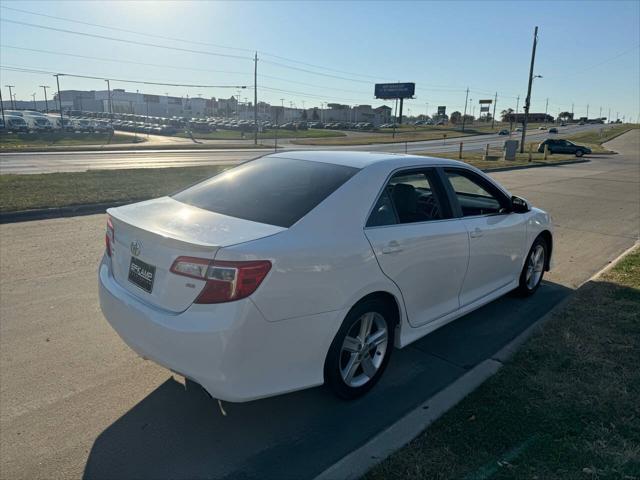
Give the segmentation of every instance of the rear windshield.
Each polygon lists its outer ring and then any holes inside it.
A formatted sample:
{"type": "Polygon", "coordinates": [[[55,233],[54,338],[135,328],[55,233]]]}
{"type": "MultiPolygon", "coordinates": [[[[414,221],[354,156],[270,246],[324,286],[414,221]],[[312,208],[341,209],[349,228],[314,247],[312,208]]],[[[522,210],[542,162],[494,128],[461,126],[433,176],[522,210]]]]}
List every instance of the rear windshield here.
{"type": "Polygon", "coordinates": [[[359,169],[334,164],[274,157],[264,157],[236,167],[173,195],[175,200],[217,213],[262,223],[288,228],[304,216],[355,174],[359,169]]]}

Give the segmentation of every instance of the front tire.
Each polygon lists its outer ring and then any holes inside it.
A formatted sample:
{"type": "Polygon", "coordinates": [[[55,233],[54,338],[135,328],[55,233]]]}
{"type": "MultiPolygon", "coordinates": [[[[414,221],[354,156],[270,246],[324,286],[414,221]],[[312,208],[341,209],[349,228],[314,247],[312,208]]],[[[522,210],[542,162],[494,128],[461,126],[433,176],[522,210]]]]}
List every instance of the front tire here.
{"type": "Polygon", "coordinates": [[[582,150],[578,150],[575,152],[575,156],[577,157],[581,157],[585,154],[584,153],[582,150]]]}
{"type": "Polygon", "coordinates": [[[520,276],[517,292],[523,296],[531,296],[538,288],[544,275],[548,252],[548,246],[543,238],[538,237],[534,242],[528,254],[520,276]]]}
{"type": "Polygon", "coordinates": [[[344,399],[355,399],[367,393],[380,379],[389,361],[394,344],[395,325],[393,311],[385,302],[375,299],[371,299],[358,304],[348,313],[342,325],[332,343],[326,358],[324,372],[325,382],[336,395],[344,399]]]}

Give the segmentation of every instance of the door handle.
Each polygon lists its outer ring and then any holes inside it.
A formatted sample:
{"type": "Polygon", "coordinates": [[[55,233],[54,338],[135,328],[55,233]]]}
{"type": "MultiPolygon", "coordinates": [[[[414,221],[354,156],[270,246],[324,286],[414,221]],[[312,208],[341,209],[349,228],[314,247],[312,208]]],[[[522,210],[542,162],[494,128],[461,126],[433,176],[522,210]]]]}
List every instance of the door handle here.
{"type": "Polygon", "coordinates": [[[385,254],[389,254],[401,252],[403,250],[399,243],[396,241],[390,241],[386,246],[382,248],[382,253],[385,254]]]}
{"type": "Polygon", "coordinates": [[[477,238],[482,237],[483,233],[483,232],[480,228],[476,227],[473,231],[470,232],[470,237],[473,238],[477,238]]]}

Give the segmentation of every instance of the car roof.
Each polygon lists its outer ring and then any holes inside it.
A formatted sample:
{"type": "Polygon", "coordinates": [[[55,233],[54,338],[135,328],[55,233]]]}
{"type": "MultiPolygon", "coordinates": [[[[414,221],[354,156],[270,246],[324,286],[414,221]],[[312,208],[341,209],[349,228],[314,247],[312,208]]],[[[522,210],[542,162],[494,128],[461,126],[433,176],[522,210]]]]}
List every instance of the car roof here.
{"type": "Polygon", "coordinates": [[[423,156],[403,154],[385,153],[353,151],[320,151],[314,150],[312,151],[291,151],[270,155],[269,156],[274,157],[327,163],[346,166],[361,169],[375,164],[380,165],[388,164],[388,166],[399,167],[414,165],[418,164],[423,165],[436,165],[469,166],[466,164],[453,160],[423,156]]]}

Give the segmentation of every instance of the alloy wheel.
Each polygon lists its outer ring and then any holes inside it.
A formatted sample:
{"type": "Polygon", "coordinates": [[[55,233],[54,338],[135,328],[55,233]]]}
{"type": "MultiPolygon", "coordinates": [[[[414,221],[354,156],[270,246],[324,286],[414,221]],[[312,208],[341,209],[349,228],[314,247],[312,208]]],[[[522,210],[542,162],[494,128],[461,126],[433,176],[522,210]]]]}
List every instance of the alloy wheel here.
{"type": "Polygon", "coordinates": [[[533,290],[537,286],[541,279],[543,274],[545,257],[545,251],[544,246],[538,243],[531,253],[528,259],[525,281],[526,281],[526,285],[529,290],[533,290]]]}
{"type": "Polygon", "coordinates": [[[359,387],[368,383],[376,374],[382,365],[388,345],[388,326],[383,316],[377,312],[366,312],[354,323],[344,339],[340,354],[340,373],[343,380],[348,387],[359,387]]]}

